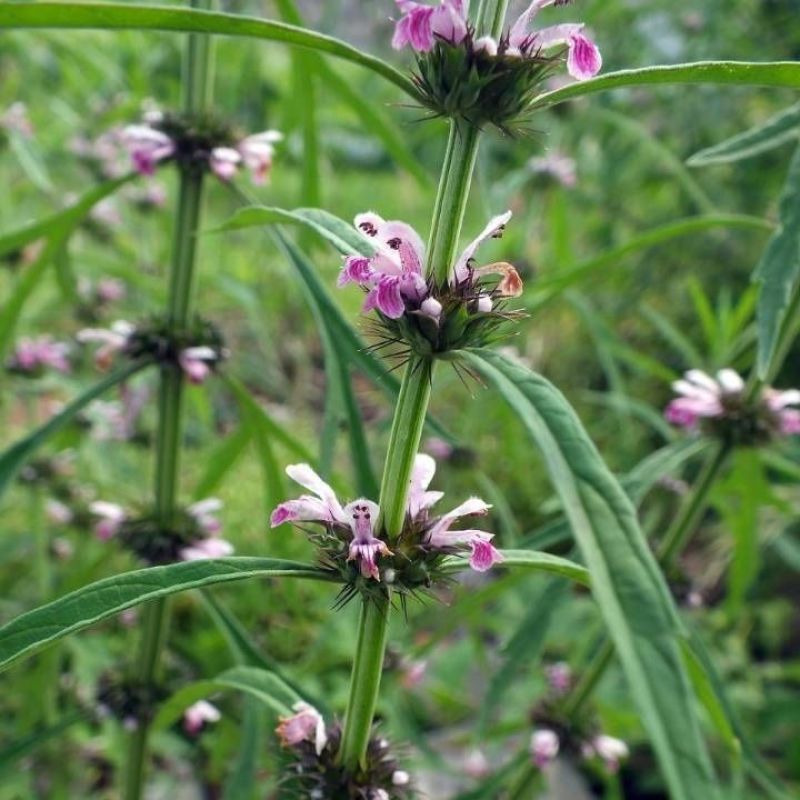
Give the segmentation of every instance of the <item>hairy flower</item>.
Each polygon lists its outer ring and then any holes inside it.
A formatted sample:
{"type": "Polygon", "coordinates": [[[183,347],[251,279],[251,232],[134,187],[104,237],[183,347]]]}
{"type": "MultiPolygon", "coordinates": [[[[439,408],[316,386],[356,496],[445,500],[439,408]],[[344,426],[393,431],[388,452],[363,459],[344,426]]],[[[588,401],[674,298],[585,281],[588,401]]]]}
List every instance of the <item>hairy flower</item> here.
{"type": "Polygon", "coordinates": [[[215,723],[221,719],[221,712],[213,705],[204,699],[196,702],[187,708],[183,715],[183,726],[187,733],[191,735],[197,735],[204,727],[208,723],[215,723]]]}
{"type": "Polygon", "coordinates": [[[744,380],[734,370],[728,368],[717,371],[716,379],[699,369],[689,370],[683,378],[674,382],[671,386],[678,396],[669,403],[665,410],[665,417],[671,424],[690,430],[696,430],[702,423],[708,426],[710,432],[723,437],[732,438],[742,443],[753,444],[776,435],[790,435],[800,433],[800,410],[791,406],[800,406],[800,390],[793,389],[780,391],[769,387],[763,388],[755,398],[749,398],[744,380]]]}
{"type": "Polygon", "coordinates": [[[170,136],[154,127],[144,124],[126,126],[122,134],[122,142],[127,149],[134,169],[140,174],[146,176],[152,176],[158,164],[174,155],[176,148],[176,144],[170,136]]]}
{"type": "Polygon", "coordinates": [[[94,531],[98,539],[105,541],[110,539],[117,534],[122,524],[128,517],[127,513],[123,507],[117,504],[104,501],[95,501],[90,504],[89,508],[90,512],[99,518],[95,524],[94,531]]]}
{"type": "Polygon", "coordinates": [[[82,344],[97,343],[101,345],[95,353],[95,365],[102,370],[106,370],[110,368],[116,355],[126,349],[136,329],[132,323],[124,320],[116,320],[109,329],[95,328],[88,328],[80,330],[76,335],[77,341],[82,344]]]}
{"type": "Polygon", "coordinates": [[[49,368],[64,373],[70,372],[70,363],[68,357],[70,350],[67,344],[54,341],[50,336],[43,336],[36,338],[22,338],[18,343],[6,363],[6,368],[10,371],[29,376],[39,376],[44,370],[49,368]]]}
{"type": "Polygon", "coordinates": [[[441,288],[424,276],[426,249],[421,237],[409,224],[395,220],[385,220],[374,212],[359,213],[354,222],[356,229],[373,244],[372,256],[347,256],[337,282],[340,287],[354,282],[367,292],[363,308],[364,313],[376,310],[390,340],[405,340],[412,348],[430,354],[478,343],[468,339],[495,328],[500,320],[510,318],[491,314],[498,299],[520,296],[523,283],[513,266],[502,261],[476,268],[474,258],[479,246],[490,238],[500,238],[511,215],[509,211],[491,219],[485,228],[464,250],[451,267],[447,285],[441,288]],[[494,286],[487,286],[485,278],[500,275],[494,286]],[[482,317],[488,323],[483,328],[470,322],[482,317]]]}
{"type": "Polygon", "coordinates": [[[221,523],[216,514],[222,507],[222,501],[217,498],[210,498],[197,502],[187,507],[186,512],[194,521],[201,536],[195,539],[187,546],[181,549],[179,553],[181,559],[187,561],[220,558],[232,555],[234,548],[228,541],[220,538],[222,527],[221,523]]]}
{"type": "Polygon", "coordinates": [[[396,24],[392,44],[396,50],[408,46],[419,52],[430,51],[438,38],[455,45],[460,44],[467,35],[468,27],[466,0],[441,0],[438,6],[430,6],[411,0],[395,0],[403,15],[396,24]]]}
{"type": "MultiPolygon", "coordinates": [[[[453,526],[463,517],[487,514],[490,506],[474,496],[448,513],[431,517],[430,508],[442,498],[443,492],[428,490],[437,466],[430,456],[419,454],[415,460],[410,480],[405,527],[397,541],[402,553],[393,552],[374,527],[380,510],[374,502],[362,498],[342,506],[332,489],[306,464],[290,465],[286,471],[289,476],[312,493],[280,504],[271,514],[271,526],[275,527],[285,522],[313,522],[323,525],[335,541],[346,543],[346,561],[357,561],[361,577],[380,582],[382,573],[378,558],[390,565],[383,575],[391,573],[394,582],[406,566],[422,560],[429,554],[445,554],[470,550],[470,566],[477,571],[484,571],[502,560],[502,556],[491,544],[493,534],[477,529],[453,530],[453,526]]],[[[344,555],[340,548],[329,555],[329,559],[337,563],[344,555]]]]}

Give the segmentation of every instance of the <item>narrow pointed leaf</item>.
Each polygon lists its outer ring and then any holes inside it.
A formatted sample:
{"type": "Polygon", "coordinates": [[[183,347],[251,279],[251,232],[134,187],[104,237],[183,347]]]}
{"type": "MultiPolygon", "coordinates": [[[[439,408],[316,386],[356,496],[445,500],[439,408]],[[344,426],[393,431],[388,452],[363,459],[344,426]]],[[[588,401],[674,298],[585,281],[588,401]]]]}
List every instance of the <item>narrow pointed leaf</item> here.
{"type": "Polygon", "coordinates": [[[84,408],[95,399],[101,396],[109,389],[123,382],[137,372],[149,365],[150,361],[138,361],[127,364],[82,394],[44,424],[0,454],[0,497],[19,468],[31,455],[51,437],[62,429],[84,408]]]}
{"type": "Polygon", "coordinates": [[[767,379],[774,366],[773,362],[777,349],[779,333],[800,277],[800,146],[798,146],[791,162],[788,175],[780,201],[779,212],[780,227],[770,240],[764,253],[754,272],[754,281],[760,285],[756,316],[758,325],[758,372],[760,378],[767,379]]]}
{"type": "Polygon", "coordinates": [[[236,666],[209,680],[198,681],[183,688],[166,701],[159,711],[153,723],[156,729],[163,729],[173,724],[183,713],[189,705],[214,693],[232,690],[242,692],[260,701],[274,713],[285,715],[290,715],[292,706],[302,698],[287,686],[273,673],[267,670],[246,666],[236,666]]]}
{"type": "MultiPolygon", "coordinates": [[[[549,573],[564,577],[586,586],[590,585],[590,573],[586,568],[567,559],[547,553],[527,550],[500,550],[503,557],[502,568],[509,569],[527,569],[549,573]]],[[[444,560],[441,568],[447,572],[458,572],[469,568],[469,562],[467,558],[462,556],[451,556],[444,560]]]]}
{"type": "Polygon", "coordinates": [[[38,2],[33,4],[3,3],[0,7],[0,29],[29,28],[127,30],[151,30],[215,34],[261,39],[309,49],[355,63],[373,71],[413,97],[417,95],[416,89],[409,78],[386,62],[340,40],[299,27],[256,17],[163,6],[139,5],[131,3],[38,2]]]}
{"type": "Polygon", "coordinates": [[[791,141],[796,141],[800,133],[800,102],[770,118],[764,123],[696,153],[687,160],[688,166],[697,167],[730,163],[754,157],[791,141]]]}
{"type": "Polygon", "coordinates": [[[638,69],[630,69],[607,73],[591,79],[574,83],[540,95],[531,105],[532,110],[555,105],[574,98],[614,89],[647,85],[694,84],[713,84],[800,88],[800,62],[750,62],[728,61],[704,61],[684,64],[654,66],[638,69]]]}
{"type": "Polygon", "coordinates": [[[278,559],[251,557],[237,557],[222,559],[184,562],[132,571],[90,584],[50,603],[18,616],[0,628],[0,670],[23,657],[30,655],[69,635],[136,605],[172,594],[215,584],[254,578],[292,577],[326,581],[333,580],[331,575],[311,565],[278,559]]]}
{"type": "Polygon", "coordinates": [[[540,449],[591,576],[592,591],[603,616],[673,800],[716,799],[715,781],[700,729],[695,700],[681,654],[682,627],[663,577],[638,525],[635,509],[614,476],[610,473],[571,407],[561,393],[542,377],[492,351],[472,350],[461,352],[466,363],[494,387],[509,404],[532,439],[540,449]]]}

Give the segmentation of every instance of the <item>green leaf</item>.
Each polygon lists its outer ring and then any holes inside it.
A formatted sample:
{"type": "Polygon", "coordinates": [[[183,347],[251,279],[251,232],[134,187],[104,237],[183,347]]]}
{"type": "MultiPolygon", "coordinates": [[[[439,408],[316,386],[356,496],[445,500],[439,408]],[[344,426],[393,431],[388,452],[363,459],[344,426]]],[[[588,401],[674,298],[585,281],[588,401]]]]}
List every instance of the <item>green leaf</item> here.
{"type": "Polygon", "coordinates": [[[765,381],[773,367],[773,361],[777,353],[779,333],[800,275],[800,146],[794,154],[781,198],[779,210],[780,227],[770,240],[753,276],[754,281],[761,285],[757,308],[758,338],[758,376],[765,381]]]}
{"type": "Polygon", "coordinates": [[[131,376],[151,363],[147,360],[128,363],[122,368],[111,374],[67,405],[62,411],[50,418],[47,422],[0,454],[0,496],[5,491],[16,472],[34,451],[62,429],[85,407],[112,387],[125,381],[131,376]]]}
{"type": "Polygon", "coordinates": [[[126,183],[137,177],[134,173],[120,178],[108,181],[92,188],[66,208],[9,233],[0,234],[0,256],[15,251],[38,239],[45,237],[51,238],[58,235],[64,235],[78,224],[98,202],[126,183]]]}
{"type": "MultiPolygon", "coordinates": [[[[379,486],[371,462],[368,442],[364,429],[361,413],[354,394],[348,361],[343,355],[336,336],[335,319],[331,322],[331,315],[326,312],[326,307],[320,300],[320,295],[313,287],[314,266],[300,250],[285,236],[277,228],[274,236],[297,271],[306,278],[305,283],[306,293],[323,340],[328,384],[325,400],[335,403],[327,415],[336,432],[339,427],[339,408],[343,415],[349,435],[351,455],[355,472],[358,491],[368,497],[378,496],[379,486]]],[[[323,458],[323,474],[328,470],[323,458]]]]}
{"type": "Polygon", "coordinates": [[[131,179],[132,175],[104,183],[88,191],[77,201],[67,209],[0,237],[0,255],[16,250],[46,235],[46,243],[36,260],[25,269],[0,311],[0,361],[8,350],[24,305],[35,289],[52,260],[62,252],[69,238],[94,205],[131,179]]]}
{"type": "Polygon", "coordinates": [[[211,232],[234,230],[273,224],[298,224],[308,227],[327,241],[336,249],[344,255],[360,254],[366,256],[372,256],[375,250],[374,243],[362,235],[350,224],[332,214],[320,209],[310,208],[301,208],[290,211],[275,207],[257,206],[249,206],[237,210],[231,218],[219,228],[211,232]]]}
{"type": "Polygon", "coordinates": [[[495,387],[512,408],[542,453],[590,573],[593,594],[598,603],[670,791],[672,800],[692,800],[717,797],[715,781],[702,736],[691,686],[681,655],[682,627],[666,585],[639,526],[633,505],[606,466],[571,407],[560,392],[543,378],[494,352],[473,350],[460,353],[468,365],[495,387]]]}
{"type": "Polygon", "coordinates": [[[713,146],[702,150],[690,157],[687,161],[688,166],[697,167],[735,162],[753,157],[778,147],[790,141],[796,141],[800,132],[800,102],[772,117],[763,123],[713,146]]]}
{"type": "Polygon", "coordinates": [[[34,4],[1,4],[0,9],[0,29],[29,28],[93,29],[112,30],[151,30],[228,35],[238,37],[248,37],[305,48],[354,63],[371,70],[415,98],[417,93],[413,83],[408,77],[386,62],[335,38],[288,24],[247,16],[180,8],[139,5],[126,3],[38,2],[34,4]]]}
{"type": "Polygon", "coordinates": [[[236,759],[228,773],[223,789],[222,800],[252,800],[259,782],[258,777],[259,757],[263,748],[263,742],[266,716],[264,709],[251,703],[246,703],[243,710],[242,733],[236,759]]]}
{"type": "Polygon", "coordinates": [[[252,433],[247,426],[242,425],[233,433],[222,440],[208,457],[206,469],[196,486],[193,495],[196,500],[200,500],[214,494],[228,473],[238,462],[251,438],[252,433]]]}
{"type": "Polygon", "coordinates": [[[331,575],[311,565],[279,559],[248,557],[236,557],[223,559],[184,562],[132,571],[95,582],[54,601],[17,617],[0,628],[0,670],[17,660],[32,654],[71,634],[79,631],[135,605],[180,592],[214,584],[254,578],[292,577],[326,581],[334,580],[331,575]]]}
{"type": "MultiPolygon", "coordinates": [[[[544,572],[564,577],[586,586],[590,585],[590,574],[587,569],[565,558],[542,552],[526,550],[501,550],[504,559],[502,568],[521,568],[544,572]]],[[[469,568],[469,562],[467,557],[458,555],[447,557],[442,564],[442,569],[446,572],[458,572],[469,568]]]]}
{"type": "Polygon", "coordinates": [[[186,708],[195,702],[217,692],[229,690],[241,691],[257,699],[274,712],[286,716],[290,715],[292,706],[302,699],[273,674],[267,670],[246,666],[239,666],[229,669],[212,679],[199,681],[184,687],[169,698],[161,707],[153,723],[155,729],[168,728],[181,717],[186,708]]]}
{"type": "Polygon", "coordinates": [[[775,800],[791,800],[792,796],[773,773],[758,753],[742,725],[728,696],[724,682],[718,673],[710,656],[702,640],[695,630],[690,629],[688,641],[683,644],[684,657],[691,663],[696,679],[704,684],[704,690],[700,695],[713,721],[724,731],[723,737],[735,737],[729,740],[729,747],[738,748],[743,755],[746,769],[750,776],[764,791],[766,796],[775,800]]]}
{"type": "Polygon", "coordinates": [[[585,81],[581,81],[540,95],[531,105],[531,110],[552,106],[577,97],[620,88],[664,84],[713,84],[800,88],[800,62],[762,62],[706,61],[682,64],[653,66],[639,69],[628,69],[605,74],[585,81]]]}

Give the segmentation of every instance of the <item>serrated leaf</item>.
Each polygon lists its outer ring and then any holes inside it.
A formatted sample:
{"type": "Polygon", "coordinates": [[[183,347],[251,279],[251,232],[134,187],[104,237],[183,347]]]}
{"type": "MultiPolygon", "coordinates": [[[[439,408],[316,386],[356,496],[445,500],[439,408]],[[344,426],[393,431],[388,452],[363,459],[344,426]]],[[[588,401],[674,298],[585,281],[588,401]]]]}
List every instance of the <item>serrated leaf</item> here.
{"type": "Polygon", "coordinates": [[[311,565],[279,559],[250,557],[235,557],[223,559],[190,561],[132,571],[90,584],[52,602],[18,616],[0,628],[0,669],[4,669],[19,659],[33,654],[64,637],[82,630],[100,621],[141,603],[173,594],[214,584],[254,578],[291,577],[325,581],[332,581],[331,575],[311,565]]]}
{"type": "Polygon", "coordinates": [[[697,167],[736,162],[750,158],[778,147],[790,141],[795,141],[800,133],[800,102],[772,117],[765,122],[715,145],[704,149],[691,156],[687,161],[687,165],[697,167]]]}
{"type": "Polygon", "coordinates": [[[139,361],[130,363],[111,374],[67,405],[62,411],[50,418],[47,422],[0,454],[0,496],[4,492],[18,469],[33,453],[51,437],[61,430],[88,404],[114,386],[123,382],[137,372],[149,365],[150,361],[139,361]]]}
{"type": "Polygon", "coordinates": [[[600,608],[673,800],[692,800],[718,797],[715,781],[700,729],[695,700],[681,654],[682,627],[664,580],[639,527],[634,508],[626,494],[605,465],[578,418],[561,393],[542,377],[492,351],[471,350],[460,353],[468,365],[498,390],[518,416],[534,443],[539,446],[591,576],[592,592],[600,608]]]}
{"type": "Polygon", "coordinates": [[[779,212],[780,227],[770,240],[763,255],[754,272],[753,279],[760,287],[756,314],[758,326],[758,376],[766,381],[773,370],[779,334],[800,275],[800,146],[793,156],[780,201],[779,212]]]}
{"type": "Polygon", "coordinates": [[[338,39],[299,27],[256,17],[190,9],[141,5],[125,3],[38,2],[34,4],[0,4],[0,29],[29,28],[125,30],[152,30],[225,35],[260,39],[308,49],[348,61],[371,70],[415,98],[416,91],[410,79],[388,63],[338,39]]]}

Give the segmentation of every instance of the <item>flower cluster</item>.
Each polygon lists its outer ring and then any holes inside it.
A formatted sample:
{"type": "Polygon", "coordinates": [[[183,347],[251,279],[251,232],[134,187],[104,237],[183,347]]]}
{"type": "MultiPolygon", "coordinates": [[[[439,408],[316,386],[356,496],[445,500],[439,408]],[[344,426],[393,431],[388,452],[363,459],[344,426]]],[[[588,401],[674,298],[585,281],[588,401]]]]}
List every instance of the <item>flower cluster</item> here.
{"type": "Polygon", "coordinates": [[[69,373],[71,368],[69,358],[70,348],[68,344],[55,341],[49,336],[43,336],[36,338],[24,338],[20,340],[6,362],[5,367],[10,372],[28,377],[39,377],[48,369],[52,369],[62,373],[69,373]]]}
{"type": "Polygon", "coordinates": [[[479,267],[475,266],[475,255],[481,244],[490,239],[501,237],[511,216],[509,211],[491,219],[485,228],[463,251],[450,271],[447,286],[440,287],[424,276],[426,249],[421,237],[411,226],[401,221],[386,220],[371,211],[358,215],[354,222],[356,229],[367,238],[374,249],[371,256],[346,256],[338,281],[340,287],[355,282],[367,292],[363,312],[376,311],[387,340],[405,342],[413,351],[428,356],[468,346],[484,345],[497,327],[518,314],[503,311],[501,300],[522,294],[522,282],[515,268],[504,261],[479,267]],[[486,277],[500,275],[493,286],[486,284],[486,277]]]}
{"type": "Polygon", "coordinates": [[[255,185],[267,182],[272,165],[275,143],[283,138],[279,132],[272,130],[241,137],[220,122],[206,115],[190,117],[164,114],[158,111],[149,111],[141,124],[128,126],[122,133],[122,141],[128,152],[135,170],[143,175],[153,175],[158,164],[171,160],[175,161],[185,170],[209,170],[224,182],[234,177],[242,166],[247,168],[255,185]]]}
{"type": "Polygon", "coordinates": [[[95,354],[95,363],[99,369],[106,370],[111,366],[116,355],[122,354],[134,359],[149,357],[160,363],[173,363],[181,369],[191,383],[202,384],[228,355],[219,332],[211,323],[198,319],[185,331],[169,332],[164,324],[157,321],[151,324],[138,327],[124,320],[117,320],[109,329],[89,328],[78,331],[76,338],[81,344],[96,343],[100,345],[95,354]]]}
{"type": "Polygon", "coordinates": [[[767,386],[753,397],[749,397],[744,380],[733,369],[723,369],[717,372],[716,379],[698,369],[688,370],[683,378],[673,383],[673,389],[678,396],[669,403],[665,411],[665,417],[672,424],[690,431],[700,430],[732,444],[751,445],[763,444],[777,437],[800,433],[800,410],[791,406],[800,406],[800,390],[793,389],[780,391],[767,386]]]}
{"type": "Polygon", "coordinates": [[[348,586],[367,591],[382,581],[401,592],[412,592],[416,589],[430,586],[436,578],[443,556],[470,551],[469,564],[475,571],[486,571],[503,558],[490,542],[494,535],[478,529],[451,530],[462,517],[486,514],[491,507],[477,497],[472,497],[451,511],[440,516],[431,516],[431,507],[443,497],[443,492],[427,490],[437,469],[431,456],[417,454],[411,475],[404,528],[395,541],[387,542],[376,527],[379,511],[377,503],[361,498],[342,506],[331,487],[306,464],[290,465],[286,471],[289,476],[312,493],[280,504],[271,515],[272,528],[287,522],[311,522],[323,526],[323,533],[311,537],[321,548],[323,563],[339,571],[348,586]]]}
{"type": "Polygon", "coordinates": [[[535,29],[534,21],[539,11],[549,6],[566,4],[570,0],[533,0],[508,31],[497,40],[489,36],[476,37],[468,18],[466,0],[440,0],[437,7],[409,0],[395,0],[403,16],[397,21],[392,44],[397,49],[409,46],[417,53],[418,74],[414,76],[422,103],[437,115],[465,118],[474,125],[493,124],[504,130],[523,114],[541,88],[542,83],[566,54],[567,71],[576,80],[586,80],[601,70],[602,59],[598,48],[586,34],[584,24],[568,23],[535,29]]]}
{"type": "Polygon", "coordinates": [[[276,732],[282,746],[293,759],[289,766],[287,783],[304,798],[339,798],[347,800],[410,800],[414,795],[410,776],[391,753],[388,740],[381,738],[370,738],[364,762],[354,775],[337,762],[343,732],[339,723],[327,727],[319,711],[307,703],[299,701],[293,708],[294,714],[280,719],[276,732]]]}
{"type": "Polygon", "coordinates": [[[197,502],[177,512],[169,529],[164,529],[152,515],[134,517],[120,505],[103,501],[95,501],[88,507],[96,519],[94,527],[96,536],[103,541],[115,538],[148,564],[163,564],[181,560],[188,561],[226,557],[232,554],[235,548],[221,536],[221,523],[216,515],[222,506],[221,501],[213,497],[197,502]]]}

